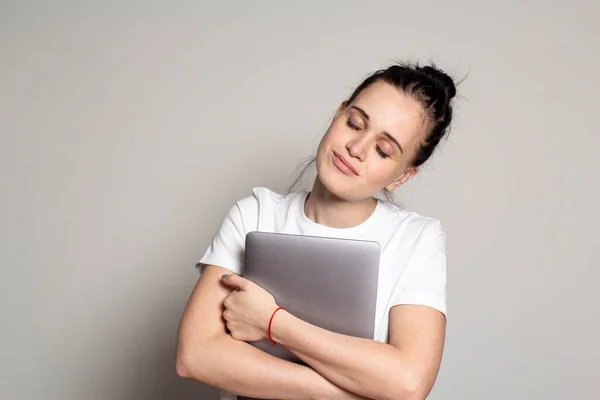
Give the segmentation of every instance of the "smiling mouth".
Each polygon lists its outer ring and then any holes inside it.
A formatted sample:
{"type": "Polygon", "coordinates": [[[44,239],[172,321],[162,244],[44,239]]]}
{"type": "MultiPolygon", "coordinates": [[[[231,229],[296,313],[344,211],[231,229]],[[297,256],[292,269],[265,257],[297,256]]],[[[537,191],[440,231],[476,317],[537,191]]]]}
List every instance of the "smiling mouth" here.
{"type": "Polygon", "coordinates": [[[333,159],[334,163],[339,170],[345,174],[351,176],[358,176],[359,174],[353,166],[345,159],[334,151],[333,154],[333,159]]]}

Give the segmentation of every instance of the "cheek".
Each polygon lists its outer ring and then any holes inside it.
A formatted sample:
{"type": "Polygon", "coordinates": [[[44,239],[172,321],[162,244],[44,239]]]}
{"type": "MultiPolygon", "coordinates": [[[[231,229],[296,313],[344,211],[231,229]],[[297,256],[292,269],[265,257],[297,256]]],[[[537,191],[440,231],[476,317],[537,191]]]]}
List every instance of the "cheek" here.
{"type": "Polygon", "coordinates": [[[346,125],[345,121],[340,117],[338,117],[332,121],[324,135],[322,140],[331,143],[336,143],[345,140],[349,129],[346,125]]]}
{"type": "Polygon", "coordinates": [[[321,142],[327,144],[331,144],[337,141],[339,141],[340,135],[340,130],[335,128],[332,124],[329,128],[325,133],[322,138],[321,142]]]}
{"type": "Polygon", "coordinates": [[[367,169],[368,173],[368,178],[374,185],[383,187],[387,185],[397,179],[400,175],[403,169],[398,163],[388,160],[374,160],[374,162],[370,163],[367,169]]]}
{"type": "Polygon", "coordinates": [[[325,133],[321,139],[317,151],[317,157],[321,157],[325,154],[328,154],[332,148],[339,148],[341,145],[341,140],[339,130],[335,130],[331,126],[325,133]]]}

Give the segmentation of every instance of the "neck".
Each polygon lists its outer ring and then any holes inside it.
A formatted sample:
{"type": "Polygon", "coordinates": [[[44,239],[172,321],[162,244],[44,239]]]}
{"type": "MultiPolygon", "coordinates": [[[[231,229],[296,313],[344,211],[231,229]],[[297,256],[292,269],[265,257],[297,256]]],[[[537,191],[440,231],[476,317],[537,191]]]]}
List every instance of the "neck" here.
{"type": "Polygon", "coordinates": [[[305,215],[312,221],[325,226],[335,228],[350,228],[359,225],[367,220],[373,213],[377,204],[377,200],[371,197],[363,200],[354,201],[350,201],[337,197],[326,188],[317,177],[309,196],[305,203],[304,208],[305,215]]]}

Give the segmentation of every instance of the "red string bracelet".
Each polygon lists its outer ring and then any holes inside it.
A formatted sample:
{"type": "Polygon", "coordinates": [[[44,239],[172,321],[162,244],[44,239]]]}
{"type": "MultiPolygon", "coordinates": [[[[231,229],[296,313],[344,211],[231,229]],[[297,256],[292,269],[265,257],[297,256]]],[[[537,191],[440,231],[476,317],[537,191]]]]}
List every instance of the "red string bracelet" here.
{"type": "Polygon", "coordinates": [[[274,347],[276,344],[271,335],[271,327],[273,320],[274,317],[277,312],[284,309],[283,307],[278,307],[273,313],[270,319],[268,329],[268,335],[271,342],[271,347],[274,347]]]}

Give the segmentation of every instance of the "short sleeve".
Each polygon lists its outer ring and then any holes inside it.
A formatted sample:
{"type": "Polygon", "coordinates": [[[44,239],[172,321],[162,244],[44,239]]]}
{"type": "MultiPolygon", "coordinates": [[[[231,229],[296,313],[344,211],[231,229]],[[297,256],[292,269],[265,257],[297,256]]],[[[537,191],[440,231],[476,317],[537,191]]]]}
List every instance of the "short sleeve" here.
{"type": "Polygon", "coordinates": [[[215,265],[230,270],[235,273],[240,274],[242,273],[244,259],[245,237],[244,225],[241,211],[239,205],[235,204],[228,212],[223,220],[219,229],[213,238],[205,253],[197,265],[201,273],[205,265],[215,265]]]}
{"type": "Polygon", "coordinates": [[[433,220],[424,227],[420,237],[415,252],[405,270],[400,278],[394,294],[394,305],[425,305],[436,309],[446,315],[446,236],[439,221],[433,220]]]}

